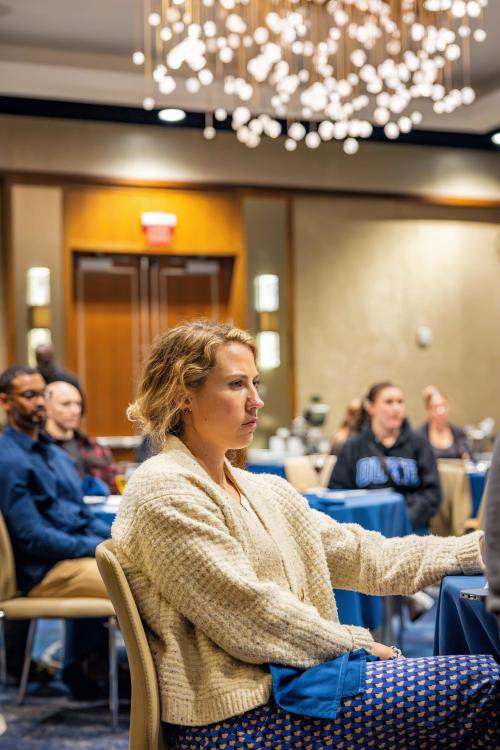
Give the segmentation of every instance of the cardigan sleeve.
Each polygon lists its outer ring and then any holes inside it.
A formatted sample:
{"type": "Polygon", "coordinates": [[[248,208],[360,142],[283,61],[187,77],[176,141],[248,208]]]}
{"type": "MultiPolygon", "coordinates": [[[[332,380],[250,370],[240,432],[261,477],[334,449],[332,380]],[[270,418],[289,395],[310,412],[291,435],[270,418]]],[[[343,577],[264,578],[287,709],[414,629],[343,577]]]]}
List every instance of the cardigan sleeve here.
{"type": "Polygon", "coordinates": [[[371,649],[373,638],[367,629],[347,626],[322,618],[317,610],[273,582],[258,579],[242,546],[230,533],[219,508],[201,491],[168,491],[166,486],[160,495],[151,492],[142,498],[139,507],[133,508],[128,518],[126,509],[113,528],[113,536],[118,547],[131,563],[147,576],[153,585],[170,604],[221,648],[235,658],[252,664],[278,663],[305,668],[357,648],[371,649]]]}
{"type": "Polygon", "coordinates": [[[437,581],[445,575],[474,575],[484,571],[479,541],[483,534],[478,532],[461,537],[447,537],[409,535],[402,538],[386,538],[379,533],[366,530],[356,524],[340,524],[322,512],[310,509],[311,519],[320,533],[331,577],[333,588],[350,589],[373,595],[400,595],[413,593],[437,581]]]}
{"type": "Polygon", "coordinates": [[[328,567],[333,588],[352,590],[373,595],[400,595],[413,593],[447,575],[460,574],[471,575],[485,572],[479,542],[484,533],[480,531],[461,537],[447,537],[409,535],[404,537],[387,538],[377,532],[366,530],[356,524],[339,523],[324,513],[311,509],[306,500],[288,482],[277,476],[269,476],[268,481],[279,498],[282,509],[289,519],[301,518],[301,528],[309,521],[320,536],[328,567]]]}

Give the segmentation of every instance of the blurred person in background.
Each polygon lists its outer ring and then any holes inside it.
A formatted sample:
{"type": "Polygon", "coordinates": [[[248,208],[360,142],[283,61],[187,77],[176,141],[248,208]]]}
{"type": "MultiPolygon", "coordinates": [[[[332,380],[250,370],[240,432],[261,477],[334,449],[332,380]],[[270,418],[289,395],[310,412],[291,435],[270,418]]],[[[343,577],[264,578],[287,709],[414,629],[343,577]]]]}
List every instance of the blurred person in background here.
{"type": "Polygon", "coordinates": [[[438,512],[441,501],[441,493],[436,461],[429,443],[423,437],[412,430],[405,415],[405,404],[402,389],[390,382],[381,382],[372,386],[363,402],[363,418],[360,433],[348,439],[340,451],[328,485],[332,489],[373,489],[392,488],[404,495],[411,524],[415,530],[428,529],[430,520],[438,512]]]}
{"type": "MultiPolygon", "coordinates": [[[[79,478],[73,461],[42,430],[46,415],[45,396],[46,382],[38,370],[24,366],[14,366],[0,374],[0,404],[7,416],[7,425],[0,440],[0,510],[7,526],[15,560],[17,586],[22,596],[51,597],[109,597],[95,562],[95,547],[110,536],[110,525],[93,514],[84,504],[79,478]]],[[[67,620],[62,678],[77,698],[88,699],[96,696],[96,685],[83,673],[83,660],[106,647],[106,632],[100,620],[67,620]]],[[[7,649],[9,672],[15,677],[22,662],[26,630],[23,637],[14,636],[15,647],[7,649]]]]}
{"type": "Polygon", "coordinates": [[[422,393],[427,414],[427,421],[417,430],[430,444],[436,458],[469,459],[470,453],[466,435],[463,429],[449,422],[450,405],[447,396],[435,386],[431,385],[425,388],[422,393]]]}
{"type": "Polygon", "coordinates": [[[83,391],[80,383],[76,375],[57,365],[55,361],[55,349],[52,343],[38,345],[35,349],[35,356],[38,369],[44,378],[47,384],[57,381],[64,381],[69,383],[78,389],[83,397],[83,391]]]}
{"type": "Polygon", "coordinates": [[[79,474],[82,479],[84,494],[93,495],[106,494],[117,494],[116,477],[119,471],[109,448],[100,445],[95,439],[90,437],[79,429],[82,412],[82,398],[80,393],[74,385],[63,381],[55,381],[47,385],[46,394],[46,406],[47,416],[45,424],[45,430],[63,450],[70,455],[75,462],[79,474]],[[91,482],[88,478],[93,478],[97,482],[91,482]]]}
{"type": "Polygon", "coordinates": [[[331,444],[331,455],[338,455],[340,449],[348,439],[359,432],[362,409],[362,404],[361,399],[354,399],[349,402],[344,416],[339,426],[332,437],[331,444]]]}

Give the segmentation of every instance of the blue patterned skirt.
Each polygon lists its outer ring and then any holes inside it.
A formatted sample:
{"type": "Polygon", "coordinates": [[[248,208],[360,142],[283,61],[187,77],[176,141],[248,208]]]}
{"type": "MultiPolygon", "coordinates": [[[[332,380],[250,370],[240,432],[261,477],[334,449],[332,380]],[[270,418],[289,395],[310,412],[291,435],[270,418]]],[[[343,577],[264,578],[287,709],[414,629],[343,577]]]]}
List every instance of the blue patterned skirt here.
{"type": "Polygon", "coordinates": [[[366,665],[366,688],[363,694],[342,700],[335,720],[318,719],[285,712],[272,701],[248,712],[214,724],[193,727],[164,724],[164,735],[168,750],[263,750],[268,747],[274,750],[320,750],[331,747],[340,750],[357,750],[368,748],[379,750],[436,750],[440,748],[461,748],[465,750],[479,748],[500,749],[500,667],[491,656],[457,655],[371,662],[366,665]]]}

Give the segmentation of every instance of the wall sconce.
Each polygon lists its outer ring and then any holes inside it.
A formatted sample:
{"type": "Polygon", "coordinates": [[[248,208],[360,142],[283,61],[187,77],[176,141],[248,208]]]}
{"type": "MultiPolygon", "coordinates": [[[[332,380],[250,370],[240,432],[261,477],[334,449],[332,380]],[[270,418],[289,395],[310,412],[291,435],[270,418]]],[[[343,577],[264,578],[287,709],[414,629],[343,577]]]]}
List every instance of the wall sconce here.
{"type": "Polygon", "coordinates": [[[50,282],[50,269],[46,267],[32,267],[27,270],[27,285],[26,302],[28,309],[28,358],[30,365],[35,364],[34,349],[41,344],[51,343],[50,282]]]}
{"type": "Polygon", "coordinates": [[[258,366],[262,369],[273,369],[280,366],[280,336],[278,330],[279,290],[279,280],[277,275],[265,274],[256,277],[254,283],[254,306],[257,313],[257,326],[258,366]]]}
{"type": "Polygon", "coordinates": [[[276,312],[279,308],[279,279],[277,275],[267,274],[256,276],[254,283],[254,307],[257,312],[276,312]]]}
{"type": "Polygon", "coordinates": [[[257,333],[256,340],[257,338],[258,355],[257,359],[258,367],[263,370],[273,369],[280,366],[280,336],[278,332],[265,330],[257,333]]]}

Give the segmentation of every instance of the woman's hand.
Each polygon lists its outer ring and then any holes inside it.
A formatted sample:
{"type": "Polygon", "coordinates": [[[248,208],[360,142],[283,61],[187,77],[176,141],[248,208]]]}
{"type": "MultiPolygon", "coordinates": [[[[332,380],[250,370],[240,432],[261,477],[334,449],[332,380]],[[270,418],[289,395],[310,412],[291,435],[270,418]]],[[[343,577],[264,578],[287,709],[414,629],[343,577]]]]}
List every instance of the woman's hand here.
{"type": "Polygon", "coordinates": [[[393,658],[394,654],[391,647],[385,645],[377,642],[374,642],[372,646],[372,653],[380,659],[385,660],[393,658]]]}

